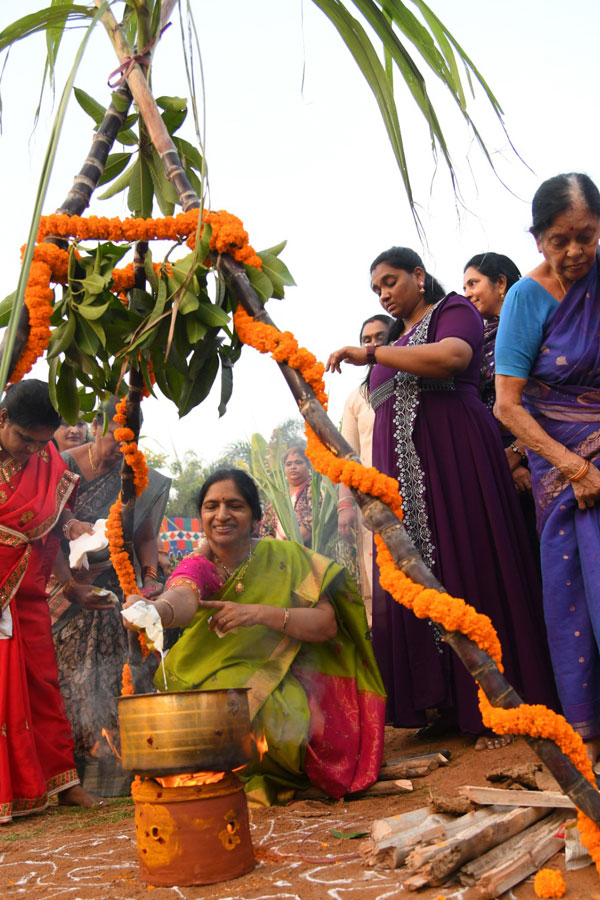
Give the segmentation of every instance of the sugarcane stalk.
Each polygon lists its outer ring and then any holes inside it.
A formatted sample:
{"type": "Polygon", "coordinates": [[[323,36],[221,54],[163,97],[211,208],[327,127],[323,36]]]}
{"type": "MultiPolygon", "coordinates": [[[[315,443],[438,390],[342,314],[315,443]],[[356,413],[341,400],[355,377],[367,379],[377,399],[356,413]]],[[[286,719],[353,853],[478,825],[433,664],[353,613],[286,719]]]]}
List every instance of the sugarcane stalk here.
{"type": "MultiPolygon", "coordinates": [[[[160,112],[149,89],[146,76],[141,66],[136,62],[127,76],[127,81],[141,116],[152,138],[154,146],[162,161],[167,177],[173,184],[177,191],[183,211],[199,206],[198,197],[188,178],[182,165],[175,145],[161,117],[160,112]]],[[[117,55],[121,60],[134,55],[132,50],[111,10],[109,9],[100,17],[117,55]]],[[[169,4],[173,7],[175,0],[169,0],[165,5],[165,11],[169,4]]],[[[103,0],[95,0],[96,6],[101,8],[103,0]]]]}

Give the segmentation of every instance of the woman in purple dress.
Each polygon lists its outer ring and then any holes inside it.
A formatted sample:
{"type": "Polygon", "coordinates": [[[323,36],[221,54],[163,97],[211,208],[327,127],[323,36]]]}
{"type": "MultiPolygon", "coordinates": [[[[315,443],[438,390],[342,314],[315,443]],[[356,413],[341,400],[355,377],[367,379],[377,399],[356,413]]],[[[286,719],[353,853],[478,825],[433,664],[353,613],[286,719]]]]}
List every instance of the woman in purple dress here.
{"type": "MultiPolygon", "coordinates": [[[[425,269],[419,255],[407,248],[394,247],[379,256],[371,266],[371,284],[385,310],[397,320],[391,335],[392,346],[368,348],[345,347],[329,356],[327,369],[339,372],[342,360],[357,365],[375,363],[370,379],[371,401],[376,413],[373,441],[373,464],[380,470],[398,479],[403,500],[404,524],[422,557],[450,593],[460,597],[491,618],[502,642],[504,667],[509,680],[528,702],[556,703],[541,610],[540,585],[518,507],[515,488],[496,425],[478,395],[483,334],[482,318],[469,301],[454,293],[447,294],[425,269]]],[[[375,570],[373,605],[373,637],[375,653],[388,694],[388,721],[399,727],[418,727],[426,740],[458,726],[462,732],[479,735],[478,749],[504,745],[509,739],[484,736],[474,682],[457,657],[437,638],[435,628],[396,603],[380,588],[375,570]],[[437,710],[438,718],[431,720],[431,710],[437,710]]]]}
{"type": "Polygon", "coordinates": [[[600,753],[600,441],[600,281],[598,247],[600,236],[600,191],[587,175],[571,173],[551,177],[537,190],[532,203],[533,223],[530,229],[545,260],[510,290],[504,303],[496,345],[496,381],[498,412],[505,425],[527,445],[540,539],[545,614],[556,681],[565,716],[586,742],[595,770],[600,753]]]}

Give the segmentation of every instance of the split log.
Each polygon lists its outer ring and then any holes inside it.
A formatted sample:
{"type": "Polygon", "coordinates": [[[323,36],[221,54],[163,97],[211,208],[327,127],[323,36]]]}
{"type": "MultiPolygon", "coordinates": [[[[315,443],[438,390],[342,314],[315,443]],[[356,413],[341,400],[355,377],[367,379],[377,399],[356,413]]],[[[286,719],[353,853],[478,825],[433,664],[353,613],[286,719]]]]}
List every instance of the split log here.
{"type": "Polygon", "coordinates": [[[402,883],[407,890],[417,890],[428,885],[437,886],[443,884],[447,877],[467,862],[477,857],[520,832],[548,814],[547,809],[527,807],[506,810],[501,807],[494,807],[494,813],[455,834],[452,838],[442,844],[414,849],[406,860],[407,870],[415,872],[402,883]]]}
{"type": "MultiPolygon", "coordinates": [[[[414,849],[433,841],[439,842],[448,840],[456,834],[464,831],[467,826],[490,818],[492,814],[489,809],[482,809],[457,819],[450,815],[428,813],[425,817],[415,821],[411,826],[398,829],[392,819],[376,820],[371,829],[371,839],[364,841],[359,849],[366,865],[392,869],[399,868],[414,849]],[[388,833],[373,841],[372,834],[380,835],[387,828],[388,833]],[[392,822],[387,827],[385,822],[392,822]],[[393,832],[390,828],[397,828],[393,832]]],[[[427,809],[419,812],[426,813],[427,809]]]]}
{"type": "Polygon", "coordinates": [[[414,829],[425,821],[431,813],[425,806],[416,810],[390,817],[374,820],[369,830],[370,836],[373,841],[379,841],[393,834],[414,829]]]}
{"type": "MultiPolygon", "coordinates": [[[[390,781],[380,781],[376,782],[368,788],[361,791],[346,794],[344,798],[347,801],[364,799],[373,797],[390,796],[413,791],[413,786],[410,780],[399,779],[390,781]]],[[[310,788],[303,791],[298,791],[295,795],[295,800],[314,800],[331,799],[326,793],[317,788],[310,788]]]]}
{"type": "Polygon", "coordinates": [[[416,760],[399,762],[382,766],[378,776],[380,780],[389,780],[399,778],[407,778],[424,777],[434,771],[439,767],[439,761],[430,759],[419,761],[416,760]]]}
{"type": "Polygon", "coordinates": [[[401,763],[420,763],[426,760],[432,760],[436,762],[440,765],[447,765],[451,755],[451,750],[441,750],[443,751],[438,751],[412,755],[407,757],[399,757],[388,760],[382,765],[389,766],[401,763]]]}
{"type": "Polygon", "coordinates": [[[467,785],[459,788],[459,793],[465,796],[472,802],[480,804],[501,804],[507,806],[558,808],[574,809],[575,805],[571,799],[561,792],[500,789],[467,785]]]}
{"type": "Polygon", "coordinates": [[[503,894],[532,874],[545,864],[552,856],[564,847],[564,839],[556,836],[556,832],[563,822],[566,815],[560,811],[555,811],[542,821],[534,825],[463,867],[459,873],[461,884],[470,887],[463,896],[463,900],[491,900],[503,894]]]}

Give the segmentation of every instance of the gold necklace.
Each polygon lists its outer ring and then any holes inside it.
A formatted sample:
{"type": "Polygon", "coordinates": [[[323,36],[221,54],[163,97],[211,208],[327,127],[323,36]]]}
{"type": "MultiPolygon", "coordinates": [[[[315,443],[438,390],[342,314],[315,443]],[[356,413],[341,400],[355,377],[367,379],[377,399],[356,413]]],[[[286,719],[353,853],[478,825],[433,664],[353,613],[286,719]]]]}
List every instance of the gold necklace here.
{"type": "Polygon", "coordinates": [[[98,472],[98,468],[94,462],[92,452],[92,446],[91,442],[88,446],[88,453],[90,465],[93,473],[95,476],[98,472]]]}
{"type": "Polygon", "coordinates": [[[246,559],[231,570],[227,567],[217,554],[213,553],[216,563],[220,566],[227,577],[227,579],[232,578],[236,570],[242,566],[241,570],[238,574],[234,590],[236,594],[240,595],[244,592],[245,588],[243,580],[253,555],[253,550],[251,549],[246,559]]]}
{"type": "Polygon", "coordinates": [[[563,293],[563,295],[560,300],[564,299],[564,296],[566,296],[567,290],[564,286],[564,285],[560,277],[556,271],[556,277],[559,283],[561,289],[563,293]]]}
{"type": "Polygon", "coordinates": [[[411,326],[405,330],[410,331],[418,324],[419,324],[429,311],[435,304],[430,302],[426,307],[424,311],[417,321],[410,325],[411,326]]]}

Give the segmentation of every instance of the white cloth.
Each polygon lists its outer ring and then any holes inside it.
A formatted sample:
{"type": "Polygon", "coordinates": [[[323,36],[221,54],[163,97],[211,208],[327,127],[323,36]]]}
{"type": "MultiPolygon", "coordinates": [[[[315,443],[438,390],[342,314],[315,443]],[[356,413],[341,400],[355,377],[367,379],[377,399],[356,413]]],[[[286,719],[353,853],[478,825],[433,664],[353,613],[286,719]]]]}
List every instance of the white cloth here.
{"type": "Polygon", "coordinates": [[[70,553],[69,558],[69,565],[71,569],[89,568],[87,553],[89,552],[101,550],[108,546],[108,539],[106,535],[106,519],[99,519],[93,524],[93,534],[87,533],[83,534],[74,540],[69,542],[70,553]]]}
{"type": "Polygon", "coordinates": [[[154,605],[148,603],[144,600],[139,600],[131,606],[121,611],[122,616],[130,623],[140,629],[145,631],[149,641],[153,646],[157,650],[162,654],[164,646],[164,632],[161,619],[158,611],[154,605]]]}
{"type": "Polygon", "coordinates": [[[13,626],[12,617],[10,609],[10,606],[7,606],[0,616],[0,640],[12,638],[13,634],[13,626]]]}

